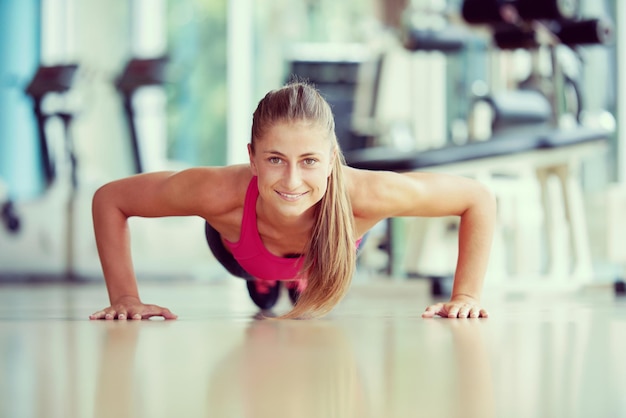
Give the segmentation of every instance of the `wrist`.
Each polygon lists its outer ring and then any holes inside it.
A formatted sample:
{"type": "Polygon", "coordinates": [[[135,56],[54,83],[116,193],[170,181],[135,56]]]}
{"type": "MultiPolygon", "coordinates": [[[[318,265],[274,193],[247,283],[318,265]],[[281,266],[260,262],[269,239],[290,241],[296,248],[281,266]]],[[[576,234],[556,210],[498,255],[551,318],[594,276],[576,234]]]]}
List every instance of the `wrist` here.
{"type": "Polygon", "coordinates": [[[126,295],[121,295],[117,296],[114,298],[110,298],[111,305],[118,304],[124,302],[131,301],[136,302],[140,302],[139,296],[137,295],[128,294],[126,295]]]}
{"type": "Polygon", "coordinates": [[[453,292],[453,293],[450,299],[452,301],[463,301],[468,302],[479,303],[480,301],[480,297],[468,293],[458,292],[453,292]]]}

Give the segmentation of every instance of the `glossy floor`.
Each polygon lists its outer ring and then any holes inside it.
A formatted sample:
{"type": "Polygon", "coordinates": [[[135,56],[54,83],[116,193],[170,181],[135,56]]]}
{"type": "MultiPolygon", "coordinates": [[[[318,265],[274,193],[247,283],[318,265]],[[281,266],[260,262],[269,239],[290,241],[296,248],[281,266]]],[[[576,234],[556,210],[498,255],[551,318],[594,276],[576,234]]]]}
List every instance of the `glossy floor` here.
{"type": "MultiPolygon", "coordinates": [[[[358,418],[373,417],[626,417],[626,301],[615,298],[607,288],[577,294],[510,297],[485,295],[491,318],[478,320],[421,319],[420,314],[430,299],[422,283],[357,283],[341,306],[325,319],[309,321],[273,321],[252,319],[255,312],[240,281],[231,279],[216,284],[142,284],[143,299],[165,305],[180,316],[176,322],[159,320],[128,322],[86,320],[90,313],[106,304],[106,293],[100,284],[72,285],[0,286],[0,416],[13,418],[128,417],[319,417],[358,418]]],[[[285,294],[279,310],[286,308],[285,294]]]]}

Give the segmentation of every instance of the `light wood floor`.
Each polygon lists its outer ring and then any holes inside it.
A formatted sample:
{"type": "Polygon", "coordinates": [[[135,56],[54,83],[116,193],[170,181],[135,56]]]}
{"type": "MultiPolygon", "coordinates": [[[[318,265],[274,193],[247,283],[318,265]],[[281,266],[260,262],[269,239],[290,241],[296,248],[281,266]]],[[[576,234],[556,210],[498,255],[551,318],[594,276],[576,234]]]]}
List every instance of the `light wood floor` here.
{"type": "MultiPolygon", "coordinates": [[[[431,299],[422,282],[355,283],[347,299],[326,319],[307,321],[254,321],[255,311],[240,280],[230,279],[215,283],[141,283],[143,300],[166,306],[179,315],[178,321],[88,321],[87,316],[107,303],[103,284],[61,285],[0,285],[0,418],[169,417],[318,417],[357,418],[376,417],[524,417],[626,417],[626,301],[615,298],[608,288],[573,294],[509,296],[486,294],[484,302],[492,317],[478,320],[421,319],[421,312],[431,299]]],[[[286,309],[285,294],[278,311],[286,309]]]]}

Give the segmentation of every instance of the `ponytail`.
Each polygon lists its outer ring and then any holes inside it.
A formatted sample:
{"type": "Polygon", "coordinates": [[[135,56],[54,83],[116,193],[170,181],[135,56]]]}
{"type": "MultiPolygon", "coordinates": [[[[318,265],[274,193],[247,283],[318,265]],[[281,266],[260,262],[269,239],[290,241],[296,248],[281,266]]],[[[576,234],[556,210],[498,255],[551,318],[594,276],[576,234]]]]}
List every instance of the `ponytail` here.
{"type": "Polygon", "coordinates": [[[335,133],[335,124],[331,108],[315,88],[303,82],[296,81],[288,84],[280,89],[269,92],[260,102],[253,116],[251,139],[251,147],[254,153],[255,142],[262,139],[269,126],[276,123],[287,121],[308,121],[324,129],[329,140],[329,147],[335,154],[331,173],[327,180],[327,190],[316,208],[316,218],[311,238],[305,249],[302,275],[308,283],[292,310],[279,318],[307,318],[323,316],[339,303],[348,291],[356,265],[355,231],[353,214],[345,182],[343,169],[345,164],[335,133]]]}
{"type": "Polygon", "coordinates": [[[317,217],[308,246],[303,267],[305,275],[308,279],[307,285],[292,310],[279,318],[304,318],[321,317],[333,309],[343,298],[349,289],[355,271],[356,259],[356,253],[354,231],[354,222],[352,210],[344,179],[343,171],[344,159],[338,149],[331,175],[328,181],[328,188],[317,209],[317,217]]]}

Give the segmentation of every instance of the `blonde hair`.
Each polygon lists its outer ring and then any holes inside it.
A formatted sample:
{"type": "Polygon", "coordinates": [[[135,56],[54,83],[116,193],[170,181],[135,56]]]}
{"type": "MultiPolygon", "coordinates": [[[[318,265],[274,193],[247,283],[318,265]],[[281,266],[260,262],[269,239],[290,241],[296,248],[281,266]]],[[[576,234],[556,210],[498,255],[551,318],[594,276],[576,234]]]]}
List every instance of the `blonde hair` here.
{"type": "Polygon", "coordinates": [[[322,128],[327,132],[335,156],[331,174],[328,178],[327,190],[316,208],[316,218],[310,239],[305,250],[303,272],[308,282],[293,309],[279,318],[309,318],[324,316],[339,303],[348,291],[355,269],[356,261],[355,232],[353,215],[342,168],[345,163],[336,137],[334,119],[330,106],[314,87],[304,82],[294,81],[279,89],[269,92],[259,103],[253,115],[251,148],[254,153],[254,143],[262,138],[267,128],[273,124],[280,122],[306,121],[322,128]]]}

